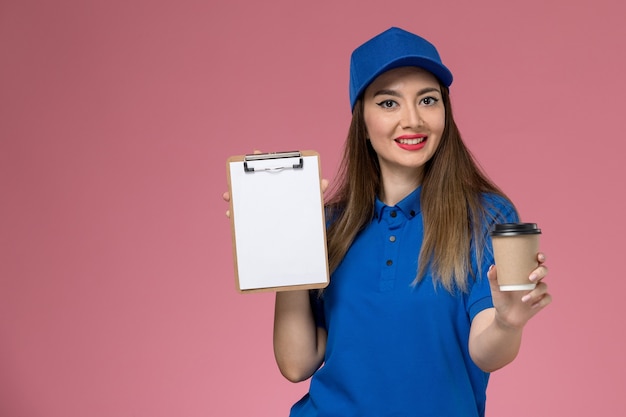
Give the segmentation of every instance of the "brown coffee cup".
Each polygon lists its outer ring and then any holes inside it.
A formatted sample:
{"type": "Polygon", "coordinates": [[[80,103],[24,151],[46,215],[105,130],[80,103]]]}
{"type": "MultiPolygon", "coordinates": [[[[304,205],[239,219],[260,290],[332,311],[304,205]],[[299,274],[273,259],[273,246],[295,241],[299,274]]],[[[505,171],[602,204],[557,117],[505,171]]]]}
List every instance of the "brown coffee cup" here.
{"type": "Polygon", "coordinates": [[[495,262],[497,269],[497,280],[501,291],[510,291],[531,290],[535,288],[537,284],[530,281],[529,277],[533,270],[538,267],[537,255],[539,251],[539,239],[541,232],[535,223],[505,223],[495,225],[491,233],[495,262]]]}

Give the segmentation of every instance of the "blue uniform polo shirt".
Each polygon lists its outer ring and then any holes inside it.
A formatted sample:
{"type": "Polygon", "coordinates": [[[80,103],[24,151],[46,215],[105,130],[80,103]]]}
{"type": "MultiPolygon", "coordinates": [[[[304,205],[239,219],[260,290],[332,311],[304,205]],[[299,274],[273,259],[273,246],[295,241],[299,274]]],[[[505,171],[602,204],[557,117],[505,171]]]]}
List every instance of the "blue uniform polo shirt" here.
{"type": "MultiPolygon", "coordinates": [[[[468,292],[451,294],[442,287],[435,288],[431,277],[427,274],[416,286],[412,285],[416,276],[418,258],[423,238],[423,223],[420,206],[420,187],[395,206],[390,208],[377,199],[375,206],[375,217],[356,238],[342,262],[333,274],[330,282],[321,299],[312,296],[316,322],[327,329],[328,337],[324,364],[311,378],[309,392],[291,410],[290,417],[405,417],[409,416],[454,417],[484,416],[486,391],[489,375],[475,365],[469,355],[468,344],[471,319],[479,312],[493,306],[486,271],[493,262],[491,250],[485,250],[481,273],[474,271],[478,279],[468,278],[468,292]]],[[[517,221],[516,211],[504,198],[486,195],[485,200],[502,223],[517,221]]]]}

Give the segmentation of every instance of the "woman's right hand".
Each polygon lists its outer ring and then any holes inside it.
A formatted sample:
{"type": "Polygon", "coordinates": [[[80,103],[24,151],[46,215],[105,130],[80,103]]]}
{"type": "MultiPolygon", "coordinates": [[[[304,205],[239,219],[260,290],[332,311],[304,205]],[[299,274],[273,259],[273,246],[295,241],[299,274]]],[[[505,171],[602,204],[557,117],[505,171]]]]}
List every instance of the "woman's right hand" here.
{"type": "MultiPolygon", "coordinates": [[[[227,191],[223,193],[222,197],[228,204],[230,201],[230,193],[227,191]]],[[[253,154],[260,154],[263,153],[259,150],[255,150],[254,149],[253,154]]],[[[227,210],[226,213],[226,215],[229,219],[230,217],[230,210],[227,210]]]]}
{"type": "MultiPolygon", "coordinates": [[[[230,193],[227,191],[223,193],[222,197],[228,204],[230,201],[230,193]]],[[[227,210],[226,213],[226,215],[229,219],[230,217],[230,210],[227,210]]]]}

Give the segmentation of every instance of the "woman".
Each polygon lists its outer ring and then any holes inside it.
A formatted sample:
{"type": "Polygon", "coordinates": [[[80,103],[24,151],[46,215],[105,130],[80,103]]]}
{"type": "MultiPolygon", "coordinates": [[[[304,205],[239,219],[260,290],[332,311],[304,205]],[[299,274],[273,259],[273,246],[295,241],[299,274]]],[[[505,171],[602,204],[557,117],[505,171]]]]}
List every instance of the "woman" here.
{"type": "Polygon", "coordinates": [[[351,61],[350,96],[353,115],[338,179],[327,205],[329,263],[332,274],[329,286],[322,292],[292,291],[276,293],[274,347],[277,364],[285,377],[294,382],[311,378],[309,393],[291,408],[291,416],[447,416],[484,416],[488,374],[510,363],[519,351],[524,324],[552,301],[542,280],[547,272],[543,254],[537,254],[539,266],[528,278],[538,284],[534,290],[524,293],[499,291],[488,232],[494,223],[518,222],[517,210],[504,194],[481,173],[461,139],[452,115],[448,90],[453,76],[443,64],[434,46],[422,38],[398,28],[390,28],[354,50],[351,61]]]}

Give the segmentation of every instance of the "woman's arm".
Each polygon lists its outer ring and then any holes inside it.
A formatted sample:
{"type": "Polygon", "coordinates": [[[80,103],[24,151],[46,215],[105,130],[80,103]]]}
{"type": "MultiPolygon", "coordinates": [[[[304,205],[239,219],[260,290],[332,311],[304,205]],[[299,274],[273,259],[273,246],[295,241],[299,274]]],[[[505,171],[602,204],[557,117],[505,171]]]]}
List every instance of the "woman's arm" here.
{"type": "MultiPolygon", "coordinates": [[[[281,373],[292,382],[299,382],[309,378],[322,365],[325,352],[327,335],[326,330],[316,326],[310,302],[308,289],[291,291],[276,292],[273,341],[275,357],[281,373]]],[[[325,179],[321,179],[322,193],[327,189],[329,182],[325,179]]],[[[224,192],[222,197],[226,202],[230,202],[230,192],[224,192]]],[[[230,218],[230,211],[226,210],[226,216],[230,218]]],[[[255,155],[261,152],[255,149],[255,155]]]]}
{"type": "Polygon", "coordinates": [[[551,302],[551,296],[547,291],[547,285],[541,280],[547,275],[547,269],[543,264],[545,258],[543,254],[538,254],[539,267],[531,275],[531,281],[537,282],[536,288],[523,296],[518,292],[501,292],[498,286],[496,268],[492,267],[488,272],[494,307],[484,310],[476,315],[472,322],[469,340],[469,349],[471,357],[477,366],[486,372],[492,372],[503,367],[514,360],[520,350],[523,328],[529,320],[551,302]]]}
{"type": "Polygon", "coordinates": [[[274,327],[274,352],[278,366],[282,374],[291,382],[300,382],[310,377],[322,364],[325,351],[327,334],[325,330],[316,326],[307,290],[276,292],[274,327]]]}
{"type": "MultiPolygon", "coordinates": [[[[293,291],[276,292],[274,324],[274,352],[277,363],[282,375],[292,382],[298,382],[308,379],[322,365],[325,353],[327,336],[326,330],[316,325],[311,306],[308,290],[297,290],[293,291]]],[[[328,180],[321,179],[321,189],[324,193],[328,187],[328,180]]]]}

